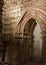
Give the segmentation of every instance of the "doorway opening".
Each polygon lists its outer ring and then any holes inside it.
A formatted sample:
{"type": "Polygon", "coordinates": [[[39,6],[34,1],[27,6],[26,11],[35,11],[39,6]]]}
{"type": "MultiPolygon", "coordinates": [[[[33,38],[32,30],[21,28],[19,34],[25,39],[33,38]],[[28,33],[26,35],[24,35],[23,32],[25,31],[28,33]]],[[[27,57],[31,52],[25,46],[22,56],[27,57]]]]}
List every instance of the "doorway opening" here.
{"type": "Polygon", "coordinates": [[[32,60],[37,61],[41,61],[42,55],[42,43],[41,36],[40,32],[41,34],[41,29],[39,25],[36,20],[32,19],[31,19],[27,22],[26,22],[23,33],[23,51],[25,52],[22,53],[23,57],[22,57],[25,63],[26,62],[32,60]]]}

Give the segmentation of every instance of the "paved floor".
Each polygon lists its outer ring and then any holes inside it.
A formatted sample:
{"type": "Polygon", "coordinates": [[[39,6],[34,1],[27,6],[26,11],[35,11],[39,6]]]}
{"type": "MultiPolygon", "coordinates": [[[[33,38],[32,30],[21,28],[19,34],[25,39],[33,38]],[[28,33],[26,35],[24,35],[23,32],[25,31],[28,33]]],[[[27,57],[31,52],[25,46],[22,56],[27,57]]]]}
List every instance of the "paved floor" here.
{"type": "Polygon", "coordinates": [[[42,65],[42,62],[29,62],[25,64],[23,65],[42,65]]]}
{"type": "MultiPolygon", "coordinates": [[[[21,64],[24,65],[43,65],[39,63],[27,63],[25,64],[21,64]]],[[[5,64],[3,65],[7,65],[9,64],[5,64]]],[[[1,63],[0,65],[2,65],[1,63]]]]}
{"type": "Polygon", "coordinates": [[[43,65],[39,63],[40,64],[36,63],[28,63],[24,65],[43,65]]]}

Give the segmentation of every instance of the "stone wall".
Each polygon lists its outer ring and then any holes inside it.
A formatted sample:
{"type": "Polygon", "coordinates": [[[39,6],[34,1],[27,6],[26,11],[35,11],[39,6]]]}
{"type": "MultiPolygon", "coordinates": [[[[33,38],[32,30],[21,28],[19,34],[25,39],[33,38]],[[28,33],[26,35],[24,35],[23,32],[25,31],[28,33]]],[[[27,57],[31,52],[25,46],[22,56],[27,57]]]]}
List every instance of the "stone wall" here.
{"type": "MultiPolygon", "coordinates": [[[[1,25],[3,22],[2,29],[1,28],[2,32],[1,32],[3,35],[3,40],[5,44],[8,44],[7,51],[7,61],[10,65],[12,62],[13,65],[17,65],[18,63],[18,65],[24,62],[26,58],[26,60],[27,60],[26,56],[27,58],[28,54],[26,51],[28,51],[29,52],[27,47],[29,46],[25,44],[24,44],[21,43],[23,43],[23,38],[22,40],[23,36],[22,38],[23,34],[21,33],[23,33],[23,29],[25,25],[25,24],[28,20],[28,19],[32,17],[37,20],[39,21],[37,22],[41,25],[39,26],[43,28],[42,31],[45,31],[46,27],[45,23],[46,17],[46,12],[45,14],[46,10],[45,4],[46,6],[45,1],[46,0],[39,1],[41,0],[34,0],[36,1],[32,0],[33,1],[29,2],[26,3],[25,0],[24,0],[25,4],[24,2],[23,5],[19,5],[15,6],[16,4],[20,4],[23,2],[20,0],[18,3],[18,0],[17,1],[15,0],[4,0],[3,10],[2,15],[2,17],[1,22],[2,20],[1,25]],[[25,47],[26,45],[26,49],[25,47]],[[22,56],[21,54],[22,52],[22,56]],[[27,17],[29,18],[26,18],[27,17]]],[[[24,43],[26,43],[27,42],[28,44],[28,40],[26,38],[26,42],[24,40],[24,43]]],[[[26,0],[27,1],[29,0],[26,0]]]]}
{"type": "Polygon", "coordinates": [[[2,10],[4,2],[2,1],[4,0],[0,0],[0,63],[1,61],[2,52],[1,54],[2,49],[2,11],[4,10],[2,10]]]}

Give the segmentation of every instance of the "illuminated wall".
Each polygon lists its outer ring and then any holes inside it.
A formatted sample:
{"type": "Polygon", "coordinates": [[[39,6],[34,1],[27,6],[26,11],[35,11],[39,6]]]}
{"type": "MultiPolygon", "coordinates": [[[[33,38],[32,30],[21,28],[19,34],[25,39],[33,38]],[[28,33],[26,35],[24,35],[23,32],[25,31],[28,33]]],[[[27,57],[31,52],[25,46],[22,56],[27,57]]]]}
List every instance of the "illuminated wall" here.
{"type": "MultiPolygon", "coordinates": [[[[15,62],[16,61],[17,54],[20,55],[18,54],[19,52],[17,52],[17,50],[16,50],[15,46],[17,45],[18,48],[20,48],[19,44],[18,45],[17,44],[15,45],[15,43],[17,41],[18,44],[18,40],[15,41],[15,38],[14,38],[15,37],[15,32],[17,32],[18,34],[16,36],[19,35],[19,33],[21,33],[23,31],[23,25],[24,25],[24,23],[26,23],[25,21],[27,21],[29,18],[33,17],[33,19],[38,20],[39,23],[40,23],[40,26],[41,26],[42,30],[44,30],[46,32],[45,30],[46,30],[46,26],[44,21],[46,20],[46,18],[45,18],[46,14],[45,14],[45,11],[44,11],[45,9],[43,9],[43,6],[45,8],[44,4],[45,5],[44,2],[45,2],[44,0],[41,1],[41,0],[4,0],[3,12],[2,12],[2,23],[3,23],[3,26],[2,26],[2,33],[6,35],[4,35],[5,38],[2,39],[7,40],[9,39],[10,40],[10,44],[8,48],[8,52],[7,52],[9,57],[8,60],[11,60],[9,61],[10,62],[10,61],[14,63],[17,63],[15,62]],[[25,3],[26,2],[28,3],[28,1],[32,1],[32,4],[29,3],[29,7],[27,3],[25,7],[22,7],[22,9],[20,8],[20,6],[15,7],[17,5],[22,3],[25,3]],[[27,19],[24,18],[29,17],[27,19]],[[17,24],[19,25],[17,26],[17,24]],[[45,28],[44,25],[45,25],[45,28]],[[25,14],[23,15],[23,14],[25,14]],[[13,49],[11,50],[11,49],[13,49]],[[12,52],[13,51],[13,53],[12,52]],[[18,53],[16,54],[16,53],[18,53]],[[14,55],[12,56],[12,55],[14,55]],[[43,2],[44,1],[44,2],[43,2]],[[35,5],[34,4],[35,4],[35,5]],[[22,14],[22,15],[21,14],[22,14]],[[45,16],[44,16],[45,15],[45,16]],[[43,23],[42,22],[43,22],[43,23]],[[19,23],[19,24],[18,24],[19,23]],[[15,50],[16,50],[16,51],[15,50]],[[11,55],[10,54],[11,54],[11,55]],[[15,56],[16,55],[16,56],[15,56]],[[13,58],[14,57],[14,58],[13,58]],[[12,58],[13,58],[13,59],[12,58]]],[[[36,45],[38,50],[36,50],[34,49],[35,51],[38,51],[38,53],[40,53],[39,55],[41,55],[41,53],[40,52],[42,51],[39,51],[42,48],[40,47],[40,49],[38,47],[36,43],[34,43],[36,45]]],[[[26,53],[27,55],[26,50],[26,49],[24,54],[26,53]]],[[[18,61],[18,58],[17,58],[17,61],[18,61]]],[[[36,36],[35,38],[37,38],[36,36]]],[[[24,57],[26,57],[26,55],[24,57]]],[[[36,34],[37,32],[35,33],[36,34]]],[[[37,54],[38,57],[38,54],[37,54]]],[[[35,39],[35,40],[37,40],[35,39]]],[[[26,40],[26,41],[28,41],[26,40]]],[[[23,47],[22,48],[23,49],[23,47]]],[[[27,49],[29,49],[27,48],[27,49]]],[[[23,60],[23,58],[22,59],[23,60]]],[[[21,36],[21,35],[20,35],[21,36]]],[[[19,38],[18,38],[19,39],[19,38]]],[[[25,40],[24,40],[25,41],[25,40]]],[[[39,41],[39,40],[38,40],[39,41]]],[[[40,44],[39,44],[40,45],[40,44]]],[[[36,48],[36,47],[35,47],[36,48]]],[[[19,49],[18,50],[19,50],[19,49]]],[[[23,51],[24,51],[24,50],[23,51]]],[[[37,52],[36,52],[37,53],[37,52]]],[[[19,60],[20,60],[20,59],[19,60]]],[[[15,65],[15,64],[14,65],[15,65]]]]}

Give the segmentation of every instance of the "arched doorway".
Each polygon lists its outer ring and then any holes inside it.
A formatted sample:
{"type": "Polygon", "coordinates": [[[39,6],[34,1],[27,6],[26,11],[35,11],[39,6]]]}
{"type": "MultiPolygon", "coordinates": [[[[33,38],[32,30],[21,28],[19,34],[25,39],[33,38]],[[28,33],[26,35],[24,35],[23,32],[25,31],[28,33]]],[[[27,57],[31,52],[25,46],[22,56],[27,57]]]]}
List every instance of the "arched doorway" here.
{"type": "Polygon", "coordinates": [[[34,60],[41,61],[42,61],[42,42],[43,44],[42,40],[41,35],[42,37],[41,32],[42,32],[38,23],[37,22],[36,20],[37,25],[35,26],[33,34],[34,36],[34,60]]]}
{"type": "MultiPolygon", "coordinates": [[[[22,52],[23,56],[24,57],[22,57],[24,62],[26,62],[34,59],[34,56],[37,57],[36,54],[37,56],[36,52],[35,48],[37,47],[35,47],[36,43],[34,42],[38,42],[35,40],[35,38],[37,35],[37,34],[35,35],[35,32],[38,32],[36,31],[38,30],[34,28],[36,27],[37,28],[38,26],[39,29],[40,27],[39,25],[39,28],[37,23],[35,19],[31,19],[29,20],[28,21],[25,26],[24,28],[23,35],[23,51],[22,49],[23,53],[22,52]]],[[[40,47],[38,48],[40,50],[37,51],[40,55],[40,52],[39,51],[41,50],[39,48],[42,48],[40,47]]],[[[40,46],[40,42],[38,45],[40,46]]],[[[39,32],[42,30],[40,29],[40,31],[38,31],[39,32]]],[[[39,41],[41,42],[42,41],[38,40],[39,41]]],[[[39,33],[38,35],[39,36],[39,33]]],[[[42,52],[41,53],[42,55],[42,52]]]]}

